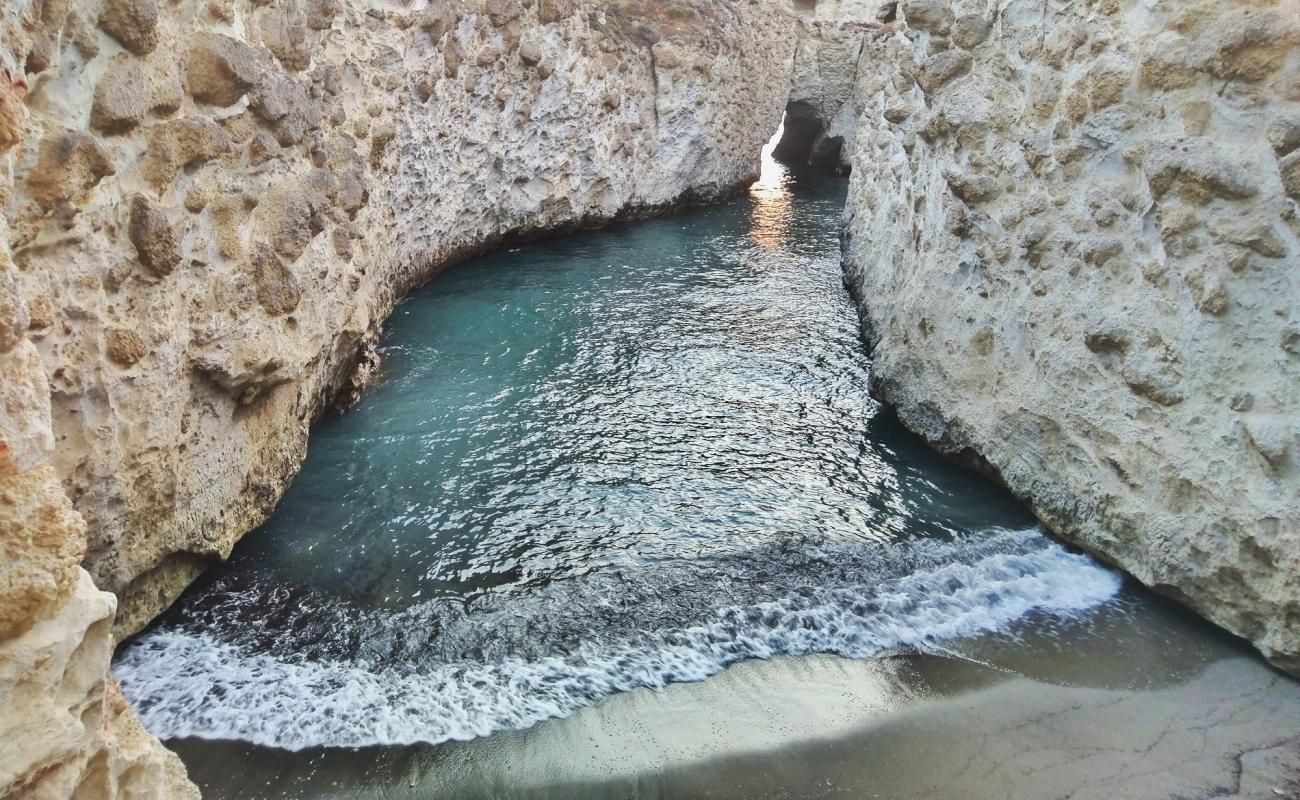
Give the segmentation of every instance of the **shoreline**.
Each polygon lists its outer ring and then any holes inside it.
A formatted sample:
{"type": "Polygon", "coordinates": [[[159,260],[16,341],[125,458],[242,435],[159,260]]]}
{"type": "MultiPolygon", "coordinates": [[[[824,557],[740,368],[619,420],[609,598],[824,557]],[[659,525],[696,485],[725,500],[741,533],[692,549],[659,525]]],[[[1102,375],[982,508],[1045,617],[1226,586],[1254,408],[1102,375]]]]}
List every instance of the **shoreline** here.
{"type": "Polygon", "coordinates": [[[887,797],[1142,798],[1300,796],[1300,684],[1268,666],[1242,642],[1220,635],[1181,610],[1159,603],[1157,625],[1135,624],[1120,603],[1089,624],[1068,623],[1062,631],[1027,623],[1015,634],[958,641],[951,655],[901,653],[858,661],[823,655],[739,662],[706,681],[617,694],[565,718],[469,741],[432,746],[313,750],[291,753],[234,742],[170,740],[210,799],[333,796],[364,798],[659,798],[887,797]],[[1134,650],[1163,642],[1173,651],[1155,665],[1134,650]],[[238,777],[219,769],[233,757],[246,766],[238,777]],[[1095,658],[1080,659],[1078,643],[1095,645],[1095,658]]]}

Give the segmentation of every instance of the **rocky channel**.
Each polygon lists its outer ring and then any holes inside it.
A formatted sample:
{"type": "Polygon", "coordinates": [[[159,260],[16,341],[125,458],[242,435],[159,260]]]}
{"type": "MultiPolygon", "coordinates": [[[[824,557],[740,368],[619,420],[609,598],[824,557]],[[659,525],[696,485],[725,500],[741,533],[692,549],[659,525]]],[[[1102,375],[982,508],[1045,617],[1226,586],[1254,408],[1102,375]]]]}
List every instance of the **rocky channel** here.
{"type": "Polygon", "coordinates": [[[1052,529],[1250,642],[1283,670],[1300,670],[1300,6],[1293,0],[872,1],[380,0],[10,0],[0,12],[0,589],[0,788],[19,797],[197,797],[179,761],[140,726],[107,672],[114,645],[161,613],[196,576],[266,518],[302,464],[312,421],[356,398],[377,365],[372,342],[397,300],[447,265],[504,243],[715,200],[755,179],[760,149],[786,115],[785,155],[852,170],[843,230],[845,270],[873,356],[873,391],[938,448],[1000,479],[1052,529]]]}

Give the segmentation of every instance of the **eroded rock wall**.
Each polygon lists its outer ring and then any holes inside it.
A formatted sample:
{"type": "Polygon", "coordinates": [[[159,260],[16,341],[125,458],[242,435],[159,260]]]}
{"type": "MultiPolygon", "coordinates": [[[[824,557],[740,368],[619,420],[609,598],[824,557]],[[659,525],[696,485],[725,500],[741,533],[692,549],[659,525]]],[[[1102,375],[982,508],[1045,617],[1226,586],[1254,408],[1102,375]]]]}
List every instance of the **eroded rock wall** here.
{"type": "Polygon", "coordinates": [[[22,319],[5,321],[32,342],[49,377],[54,437],[52,465],[88,529],[87,567],[98,586],[120,597],[116,633],[134,632],[168,604],[201,569],[264,519],[303,460],[310,421],[355,377],[358,358],[397,298],[443,265],[512,235],[556,230],[725,194],[756,175],[759,150],[779,121],[795,40],[788,12],[779,3],[535,0],[377,2],[210,0],[25,0],[3,8],[7,118],[1,134],[14,142],[1,181],[11,255],[3,270],[27,309],[22,319]]]}
{"type": "Polygon", "coordinates": [[[114,638],[137,630],[169,603],[195,575],[266,517],[304,458],[309,424],[337,399],[356,392],[374,361],[369,344],[397,298],[443,266],[513,236],[529,236],[722,196],[756,177],[759,150],[779,122],[796,38],[787,9],[778,3],[555,0],[381,3],[328,0],[13,0],[0,6],[0,502],[0,794],[27,797],[192,797],[180,762],[142,729],[107,675],[114,638]]]}
{"type": "Polygon", "coordinates": [[[12,276],[6,273],[0,281],[0,482],[0,795],[9,798],[116,798],[135,797],[198,798],[197,789],[187,781],[182,763],[143,729],[107,673],[113,649],[111,628],[117,603],[114,595],[98,590],[80,564],[86,546],[85,523],[71,505],[52,461],[55,444],[51,426],[49,385],[38,349],[21,328],[26,309],[14,290],[12,276]]]}
{"type": "Polygon", "coordinates": [[[847,215],[846,266],[875,356],[874,389],[897,408],[902,419],[945,451],[982,462],[1029,502],[1050,527],[1252,642],[1280,667],[1300,671],[1300,222],[1300,4],[1293,0],[1078,0],[1071,2],[903,0],[898,28],[870,40],[858,78],[860,120],[847,215]]]}
{"type": "Polygon", "coordinates": [[[806,160],[826,166],[846,166],[850,164],[860,112],[854,88],[859,70],[859,61],[869,37],[878,36],[880,28],[878,4],[872,0],[821,0],[815,8],[799,16],[800,25],[785,121],[788,135],[793,127],[806,126],[812,142],[805,144],[782,141],[776,154],[787,159],[806,160]]]}

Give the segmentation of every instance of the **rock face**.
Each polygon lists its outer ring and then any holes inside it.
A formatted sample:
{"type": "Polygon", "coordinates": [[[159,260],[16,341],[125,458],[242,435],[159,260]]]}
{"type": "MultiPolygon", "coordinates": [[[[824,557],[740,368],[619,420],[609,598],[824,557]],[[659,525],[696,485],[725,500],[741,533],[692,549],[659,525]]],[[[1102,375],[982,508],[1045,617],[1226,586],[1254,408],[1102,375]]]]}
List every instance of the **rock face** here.
{"type": "Polygon", "coordinates": [[[86,544],[85,524],[68,499],[52,461],[55,444],[51,426],[49,385],[38,349],[24,334],[31,313],[15,290],[14,269],[7,248],[0,245],[0,412],[0,787],[5,797],[58,798],[73,796],[91,798],[141,797],[198,798],[198,790],[186,779],[183,764],[143,729],[107,673],[113,647],[111,628],[117,603],[114,595],[96,589],[88,573],[80,567],[86,544]]]}
{"type": "Polygon", "coordinates": [[[795,47],[790,14],[779,3],[726,2],[667,5],[653,0],[615,2],[332,3],[122,0],[57,3],[11,2],[3,10],[5,56],[31,90],[14,107],[18,134],[3,181],[16,288],[30,312],[17,331],[35,345],[50,381],[55,469],[88,531],[86,566],[98,586],[119,596],[116,634],[135,632],[170,602],[197,573],[267,515],[305,455],[308,427],[350,377],[358,356],[399,297],[444,265],[503,240],[596,223],[730,192],[755,176],[760,147],[778,125],[795,47]]]}
{"type": "Polygon", "coordinates": [[[879,35],[878,3],[867,0],[823,0],[800,17],[800,29],[786,113],[784,134],[774,155],[786,161],[806,161],[829,166],[849,165],[856,138],[856,129],[861,112],[854,89],[860,66],[859,61],[870,39],[879,35]]]}
{"type": "Polygon", "coordinates": [[[191,579],[266,517],[305,456],[308,427],[339,395],[354,395],[375,361],[370,343],[397,299],[443,266],[508,239],[589,225],[727,194],[756,177],[760,149],[779,123],[795,47],[791,12],[774,1],[417,0],[413,3],[258,0],[15,0],[0,9],[0,537],[0,793],[36,797],[187,797],[195,794],[178,762],[141,729],[106,674],[114,637],[136,631],[170,603],[191,579]]]}
{"type": "Polygon", "coordinates": [[[724,194],[749,182],[789,95],[794,119],[810,119],[809,158],[853,164],[845,258],[876,356],[876,388],[915,430],[998,474],[1055,529],[1253,641],[1279,665],[1300,669],[1300,221],[1300,18],[1293,0],[1087,0],[1066,4],[934,0],[801,2],[802,18],[773,1],[419,0],[409,4],[320,0],[12,0],[0,9],[0,658],[0,788],[23,796],[193,797],[180,764],[141,729],[106,674],[114,636],[136,631],[268,514],[304,458],[309,425],[339,396],[353,396],[374,364],[371,340],[399,297],[449,263],[509,239],[599,223],[724,194]]]}
{"type": "Polygon", "coordinates": [[[982,464],[1028,501],[1048,526],[1252,642],[1276,664],[1300,675],[1300,189],[1300,8],[1294,1],[1090,0],[1068,3],[903,0],[896,28],[868,40],[855,91],[863,112],[853,153],[845,248],[847,279],[858,296],[875,361],[874,387],[908,425],[944,450],[982,464]]]}

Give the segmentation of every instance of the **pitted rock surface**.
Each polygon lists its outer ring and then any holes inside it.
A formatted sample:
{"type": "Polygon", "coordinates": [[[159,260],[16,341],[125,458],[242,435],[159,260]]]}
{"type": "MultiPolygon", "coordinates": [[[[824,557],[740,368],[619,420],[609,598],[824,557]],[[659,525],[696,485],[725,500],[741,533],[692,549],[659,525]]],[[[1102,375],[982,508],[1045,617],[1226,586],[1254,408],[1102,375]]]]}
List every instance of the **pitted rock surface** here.
{"type": "Polygon", "coordinates": [[[113,639],[138,630],[172,601],[193,577],[266,517],[303,462],[309,425],[340,396],[355,397],[374,366],[373,339],[396,300],[444,266],[506,240],[603,222],[726,195],[757,177],[760,148],[779,124],[795,48],[790,12],[779,3],[719,0],[684,18],[656,0],[418,0],[414,3],[107,0],[16,0],[0,9],[0,375],[0,733],[0,791],[40,797],[193,797],[180,763],[141,728],[106,675],[113,639]]]}
{"type": "Polygon", "coordinates": [[[846,268],[874,354],[874,386],[908,425],[948,452],[981,463],[1025,499],[1050,527],[1245,638],[1283,669],[1300,670],[1300,276],[1300,210],[1297,206],[1294,121],[1300,108],[1300,7],[1292,0],[1245,2],[1096,0],[1062,5],[904,0],[897,24],[871,37],[859,62],[855,102],[863,109],[854,146],[845,248],[846,268]]]}

